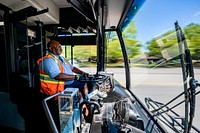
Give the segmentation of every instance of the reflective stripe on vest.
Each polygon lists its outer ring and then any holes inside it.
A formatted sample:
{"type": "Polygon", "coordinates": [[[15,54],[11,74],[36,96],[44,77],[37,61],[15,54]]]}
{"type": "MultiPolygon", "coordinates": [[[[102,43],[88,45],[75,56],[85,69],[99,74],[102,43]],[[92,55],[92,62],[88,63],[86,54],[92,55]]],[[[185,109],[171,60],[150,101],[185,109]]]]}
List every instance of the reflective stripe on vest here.
{"type": "Polygon", "coordinates": [[[40,81],[44,82],[53,83],[60,84],[64,84],[64,82],[62,81],[57,80],[53,79],[48,75],[42,74],[40,74],[40,81]]]}
{"type": "Polygon", "coordinates": [[[61,92],[64,90],[64,81],[62,81],[56,80],[52,78],[45,72],[41,69],[40,70],[40,65],[43,60],[47,58],[52,58],[56,63],[58,65],[61,72],[62,73],[64,73],[64,69],[60,60],[55,58],[54,56],[53,58],[53,56],[49,54],[41,58],[37,61],[38,67],[39,65],[40,77],[40,84],[41,82],[40,92],[45,94],[48,95],[52,95],[56,93],[61,92]]]}

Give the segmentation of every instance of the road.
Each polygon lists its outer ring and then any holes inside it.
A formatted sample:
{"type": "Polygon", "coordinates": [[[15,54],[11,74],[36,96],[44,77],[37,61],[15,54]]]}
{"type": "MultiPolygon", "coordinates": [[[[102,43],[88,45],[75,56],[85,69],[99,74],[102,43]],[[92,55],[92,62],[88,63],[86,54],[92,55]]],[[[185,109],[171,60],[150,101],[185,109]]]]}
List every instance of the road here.
{"type": "MultiPolygon", "coordinates": [[[[144,99],[145,97],[149,97],[154,100],[159,102],[166,103],[168,102],[179,94],[184,91],[183,84],[182,72],[181,68],[158,68],[154,69],[150,68],[146,68],[132,67],[131,69],[130,67],[131,77],[131,90],[145,105],[144,99]]],[[[125,72],[124,68],[108,68],[107,71],[110,72],[114,73],[114,78],[118,81],[123,85],[125,85],[125,72]]],[[[198,119],[200,116],[200,95],[196,95],[196,107],[195,116],[193,124],[196,127],[200,128],[199,126],[200,120],[198,119]]],[[[173,109],[181,116],[184,116],[184,104],[181,105],[173,109]]],[[[200,69],[194,69],[195,75],[195,79],[199,81],[200,81],[200,69]]],[[[87,71],[91,73],[96,73],[96,68],[85,68],[85,71],[87,71]]],[[[174,102],[175,103],[170,105],[172,106],[176,103],[181,101],[185,98],[182,96],[174,102]]],[[[199,87],[195,89],[197,90],[195,91],[200,91],[200,87],[199,87]]]]}

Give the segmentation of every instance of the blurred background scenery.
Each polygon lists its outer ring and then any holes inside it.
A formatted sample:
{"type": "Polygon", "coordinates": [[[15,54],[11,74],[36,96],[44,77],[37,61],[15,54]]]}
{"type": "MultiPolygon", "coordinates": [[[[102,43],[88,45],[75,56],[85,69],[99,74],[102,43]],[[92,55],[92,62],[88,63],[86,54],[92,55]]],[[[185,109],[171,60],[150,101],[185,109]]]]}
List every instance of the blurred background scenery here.
{"type": "MultiPolygon", "coordinates": [[[[195,73],[195,79],[200,81],[200,8],[200,0],[194,0],[190,1],[186,0],[167,0],[163,1],[151,0],[147,0],[139,12],[135,16],[132,21],[123,32],[123,36],[124,36],[129,59],[131,75],[131,82],[132,90],[141,100],[145,105],[145,98],[149,98],[162,103],[166,103],[175,97],[183,91],[183,80],[180,60],[179,56],[180,54],[174,24],[176,21],[180,25],[185,35],[187,44],[190,50],[195,73]]],[[[106,34],[107,38],[106,63],[106,70],[109,72],[113,72],[116,80],[120,82],[120,84],[125,85],[125,74],[123,58],[119,41],[116,34],[112,32],[106,34]]],[[[96,45],[93,46],[76,46],[72,47],[68,46],[63,46],[63,55],[74,64],[91,73],[96,73],[96,45]],[[71,50],[75,51],[72,56],[71,50]]],[[[181,105],[173,109],[180,115],[184,115],[184,105],[181,105]]],[[[199,126],[199,121],[197,120],[200,115],[200,111],[195,112],[194,126],[199,126]]],[[[197,94],[197,105],[196,110],[200,110],[198,106],[200,98],[197,94]]],[[[181,97],[179,101],[183,100],[185,97],[181,97]]]]}

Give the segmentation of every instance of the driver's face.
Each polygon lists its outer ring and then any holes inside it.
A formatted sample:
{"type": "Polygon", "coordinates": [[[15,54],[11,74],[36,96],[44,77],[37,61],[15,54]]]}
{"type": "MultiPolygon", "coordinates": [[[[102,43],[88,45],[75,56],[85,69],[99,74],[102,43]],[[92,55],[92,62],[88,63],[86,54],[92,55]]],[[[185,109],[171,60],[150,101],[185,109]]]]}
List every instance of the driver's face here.
{"type": "Polygon", "coordinates": [[[50,47],[51,51],[49,52],[51,52],[55,55],[60,55],[62,52],[62,48],[60,43],[59,42],[56,42],[52,43],[50,47]]]}

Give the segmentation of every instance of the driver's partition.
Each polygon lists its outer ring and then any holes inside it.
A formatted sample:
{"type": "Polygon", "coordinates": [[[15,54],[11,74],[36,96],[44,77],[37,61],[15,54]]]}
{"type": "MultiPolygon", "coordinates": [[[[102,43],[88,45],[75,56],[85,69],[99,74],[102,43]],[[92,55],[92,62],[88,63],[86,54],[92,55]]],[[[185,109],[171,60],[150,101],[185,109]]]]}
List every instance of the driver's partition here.
{"type": "Polygon", "coordinates": [[[54,95],[48,97],[43,100],[43,105],[48,121],[50,128],[51,131],[55,133],[64,132],[77,132],[77,131],[80,126],[80,120],[79,101],[79,97],[78,88],[66,88],[63,92],[54,94],[54,95]],[[50,109],[48,106],[48,101],[52,99],[56,99],[54,100],[58,101],[59,119],[60,123],[60,127],[57,127],[55,121],[53,117],[50,109]]]}
{"type": "Polygon", "coordinates": [[[87,82],[89,90],[89,92],[85,99],[81,102],[81,97],[79,94],[79,89],[77,88],[66,88],[63,92],[57,93],[44,99],[43,102],[43,107],[50,127],[50,131],[54,133],[72,133],[83,132],[81,133],[89,132],[91,123],[95,112],[97,110],[99,111],[100,107],[102,106],[101,101],[103,98],[107,97],[107,94],[111,91],[113,91],[113,87],[112,74],[102,74],[104,73],[100,74],[90,75],[89,77],[85,77],[82,82],[87,82]],[[47,103],[52,100],[56,101],[53,103],[58,104],[59,125],[57,125],[57,122],[54,115],[55,115],[52,111],[49,104],[47,103]],[[89,115],[88,116],[84,115],[84,112],[83,105],[86,105],[89,111],[89,115]]]}

